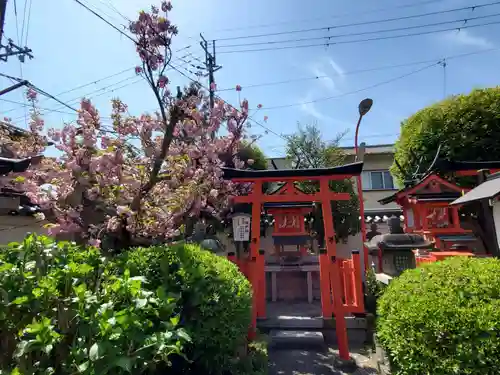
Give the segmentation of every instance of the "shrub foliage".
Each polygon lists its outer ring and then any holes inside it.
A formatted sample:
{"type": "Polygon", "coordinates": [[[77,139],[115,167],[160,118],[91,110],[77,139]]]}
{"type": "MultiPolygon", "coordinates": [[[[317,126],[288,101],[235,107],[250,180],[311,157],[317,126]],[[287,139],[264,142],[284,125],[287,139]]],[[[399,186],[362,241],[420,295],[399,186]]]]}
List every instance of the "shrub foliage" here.
{"type": "Polygon", "coordinates": [[[162,286],[179,296],[178,312],[182,318],[181,323],[193,340],[186,353],[194,361],[193,365],[202,369],[211,369],[215,372],[223,372],[232,368],[231,359],[235,358],[235,350],[242,347],[245,343],[251,316],[251,289],[248,280],[238,271],[237,267],[226,259],[201,249],[196,245],[181,244],[168,247],[161,246],[137,249],[125,255],[126,268],[130,269],[133,274],[141,274],[151,281],[154,288],[162,286]]]}
{"type": "Polygon", "coordinates": [[[403,174],[395,164],[391,168],[392,174],[401,182],[417,169],[417,165],[423,156],[420,172],[424,172],[431,164],[441,143],[441,149],[440,156],[449,160],[462,161],[488,161],[500,159],[500,145],[497,141],[500,137],[500,87],[473,90],[470,94],[453,96],[423,109],[414,114],[401,124],[401,134],[396,144],[395,159],[405,172],[403,174]]]}
{"type": "Polygon", "coordinates": [[[68,242],[56,242],[46,237],[33,236],[26,237],[23,243],[13,243],[0,251],[0,374],[74,374],[95,375],[201,373],[210,374],[229,373],[240,366],[236,352],[244,347],[250,319],[251,291],[249,283],[233,264],[194,245],[179,245],[132,249],[121,257],[108,260],[95,248],[83,248],[68,242]]]}
{"type": "Polygon", "coordinates": [[[420,268],[409,270],[391,282],[379,301],[378,308],[378,335],[381,343],[388,351],[393,367],[394,373],[398,375],[420,375],[424,374],[443,375],[461,374],[465,375],[500,374],[500,260],[457,257],[446,261],[426,265],[420,268]]]}
{"type": "Polygon", "coordinates": [[[109,266],[96,248],[85,249],[68,242],[57,243],[46,237],[33,236],[25,238],[23,243],[14,243],[0,253],[0,285],[2,296],[0,307],[0,327],[1,341],[0,366],[2,370],[17,374],[85,374],[92,375],[117,374],[147,374],[160,373],[168,369],[171,355],[182,355],[182,344],[190,340],[184,330],[178,327],[180,317],[175,314],[176,301],[162,286],[154,290],[146,288],[147,280],[139,276],[132,277],[128,270],[109,272],[109,266]]]}

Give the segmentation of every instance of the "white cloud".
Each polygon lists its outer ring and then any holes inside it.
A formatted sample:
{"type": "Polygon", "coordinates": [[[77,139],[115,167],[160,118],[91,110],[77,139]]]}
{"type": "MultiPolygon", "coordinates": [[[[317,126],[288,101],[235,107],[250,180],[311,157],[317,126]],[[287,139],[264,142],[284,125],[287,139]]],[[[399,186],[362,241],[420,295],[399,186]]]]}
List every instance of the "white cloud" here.
{"type": "Polygon", "coordinates": [[[327,73],[316,66],[313,66],[311,69],[312,73],[317,77],[321,77],[322,78],[318,78],[320,83],[328,90],[334,91],[336,90],[336,86],[335,82],[331,77],[327,75],[327,73]]]}
{"type": "Polygon", "coordinates": [[[324,120],[329,118],[325,115],[318,110],[314,102],[310,102],[312,101],[312,92],[308,92],[304,99],[301,101],[302,103],[300,106],[300,110],[318,120],[324,120]]]}
{"type": "Polygon", "coordinates": [[[345,73],[341,66],[335,62],[332,58],[325,58],[320,61],[315,63],[311,65],[309,69],[314,76],[319,77],[318,82],[320,84],[329,91],[338,91],[338,81],[344,79],[345,73]],[[332,69],[334,74],[329,73],[332,69]]]}
{"type": "Polygon", "coordinates": [[[345,73],[342,67],[338,64],[331,58],[328,58],[328,62],[337,75],[341,77],[344,77],[345,73]]]}
{"type": "Polygon", "coordinates": [[[301,110],[307,114],[319,120],[323,120],[327,118],[327,116],[323,115],[316,107],[314,103],[302,103],[300,107],[301,110]]]}
{"type": "Polygon", "coordinates": [[[456,44],[466,46],[470,46],[484,48],[491,48],[495,45],[489,40],[487,38],[471,34],[468,30],[463,30],[455,31],[445,34],[445,38],[446,40],[456,44]]]}

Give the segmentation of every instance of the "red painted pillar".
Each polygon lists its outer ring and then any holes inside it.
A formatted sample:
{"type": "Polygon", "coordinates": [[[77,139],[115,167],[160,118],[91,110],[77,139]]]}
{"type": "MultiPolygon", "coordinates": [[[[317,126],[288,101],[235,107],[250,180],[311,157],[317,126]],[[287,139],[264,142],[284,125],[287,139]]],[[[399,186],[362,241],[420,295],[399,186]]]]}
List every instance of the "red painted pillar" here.
{"type": "Polygon", "coordinates": [[[329,194],[329,180],[323,177],[320,181],[320,192],[324,224],[324,228],[328,260],[330,260],[329,268],[330,272],[331,290],[333,294],[333,308],[336,324],[336,331],[340,357],[346,360],[350,358],[349,351],[347,333],[342,297],[342,290],[340,270],[339,264],[340,260],[336,257],[336,247],[335,232],[333,222],[333,216],[329,194]]]}
{"type": "Polygon", "coordinates": [[[330,271],[328,254],[327,253],[327,249],[323,248],[319,250],[320,284],[320,289],[322,310],[322,314],[323,318],[331,318],[333,313],[332,304],[332,299],[330,281],[330,271]]]}
{"type": "Polygon", "coordinates": [[[252,320],[249,335],[249,339],[254,339],[256,331],[256,324],[260,302],[259,301],[260,297],[265,299],[265,295],[261,297],[260,289],[260,285],[264,276],[264,271],[262,262],[260,259],[261,255],[259,254],[260,246],[260,226],[261,214],[262,192],[262,181],[255,181],[252,194],[252,216],[251,220],[250,251],[250,261],[248,265],[251,268],[247,271],[251,276],[250,281],[252,285],[253,294],[252,301],[252,320]]]}
{"type": "MultiPolygon", "coordinates": [[[[238,260],[237,260],[235,252],[228,252],[227,257],[228,260],[233,263],[237,265],[238,267],[238,260]]],[[[241,270],[241,269],[239,266],[240,272],[241,270]]]]}
{"type": "Polygon", "coordinates": [[[257,314],[257,318],[266,318],[266,303],[267,305],[266,298],[267,294],[266,285],[265,260],[265,251],[262,249],[259,250],[259,255],[256,266],[257,266],[258,274],[260,277],[258,291],[257,314]]]}
{"type": "Polygon", "coordinates": [[[454,223],[454,227],[457,229],[461,229],[460,220],[458,209],[457,207],[453,207],[451,208],[452,212],[452,219],[454,223]]]}

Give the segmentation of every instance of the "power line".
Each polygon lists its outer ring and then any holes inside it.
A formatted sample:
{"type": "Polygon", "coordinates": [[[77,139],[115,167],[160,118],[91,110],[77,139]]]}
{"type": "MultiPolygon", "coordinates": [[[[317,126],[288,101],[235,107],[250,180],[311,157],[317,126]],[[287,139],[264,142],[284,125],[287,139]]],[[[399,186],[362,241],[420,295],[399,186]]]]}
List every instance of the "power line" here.
{"type": "Polygon", "coordinates": [[[459,19],[426,24],[387,29],[367,31],[362,32],[338,34],[334,35],[322,36],[306,38],[271,41],[267,41],[247,43],[240,44],[218,45],[219,48],[240,47],[271,44],[301,42],[315,40],[322,40],[327,39],[329,43],[330,39],[345,37],[367,35],[381,33],[418,29],[456,23],[461,22],[466,23],[470,21],[495,17],[500,16],[500,12],[495,14],[473,17],[459,19]]]}
{"type": "Polygon", "coordinates": [[[30,2],[29,1],[28,17],[27,19],[26,30],[25,45],[27,45],[28,40],[29,28],[31,16],[31,11],[33,0],[29,0],[30,2]]]}
{"type": "Polygon", "coordinates": [[[265,110],[270,110],[286,108],[316,103],[322,101],[341,98],[346,96],[355,94],[364,91],[388,84],[401,79],[406,78],[410,76],[418,73],[440,64],[441,61],[435,62],[422,68],[417,69],[399,76],[359,89],[347,92],[342,94],[325,97],[303,102],[269,107],[266,107],[265,110]]]}
{"type": "Polygon", "coordinates": [[[253,29],[262,28],[273,27],[288,24],[295,24],[305,22],[316,21],[330,19],[337,19],[346,17],[350,16],[354,16],[358,17],[361,15],[377,13],[391,11],[401,9],[427,5],[440,2],[444,0],[428,0],[404,5],[387,7],[364,11],[360,11],[338,14],[334,16],[305,19],[298,20],[292,21],[287,21],[265,24],[231,28],[213,30],[213,32],[222,32],[253,29]]]}
{"type": "MultiPolygon", "coordinates": [[[[92,81],[64,91],[55,95],[60,96],[77,90],[97,83],[133,70],[136,66],[131,66],[131,67],[105,77],[92,81]]],[[[131,79],[138,76],[135,75],[113,83],[91,92],[83,95],[83,97],[88,97],[88,96],[106,89],[131,79]]],[[[7,110],[0,113],[5,115],[5,114],[19,109],[19,107],[15,107],[7,110]]],[[[15,77],[0,73],[0,75],[10,79],[18,81],[19,79],[15,77]]],[[[108,91],[106,91],[102,94],[93,97],[104,95],[103,94],[128,86],[129,85],[125,85],[108,91]]],[[[77,98],[75,98],[68,101],[69,103],[81,100],[82,95],[77,98]]],[[[174,52],[179,52],[192,46],[186,46],[174,52]]],[[[22,105],[23,103],[9,101],[16,104],[20,104],[24,107],[29,107],[29,105],[22,105]]],[[[22,118],[20,117],[16,117],[13,121],[22,118]]],[[[3,101],[9,102],[8,100],[3,99],[3,101]]],[[[130,84],[134,84],[138,82],[133,82],[130,84]]]]}
{"type": "Polygon", "coordinates": [[[243,50],[223,51],[219,52],[219,54],[223,54],[253,52],[272,51],[288,49],[305,48],[324,46],[328,47],[328,46],[344,44],[350,44],[366,42],[395,39],[417,36],[427,35],[432,34],[451,31],[460,31],[463,29],[465,29],[488,26],[500,24],[500,21],[495,21],[476,25],[466,25],[459,27],[449,28],[431,31],[427,31],[415,33],[411,33],[399,35],[362,39],[343,41],[331,42],[327,42],[315,44],[302,45],[294,46],[285,46],[268,48],[248,49],[243,50]]]}
{"type": "Polygon", "coordinates": [[[222,41],[242,39],[256,38],[274,36],[298,33],[301,33],[317,31],[329,31],[333,29],[358,26],[363,26],[371,24],[383,23],[397,21],[443,14],[468,10],[473,11],[477,9],[496,5],[500,4],[500,1],[483,4],[478,4],[470,6],[438,11],[424,13],[413,15],[396,17],[376,20],[352,23],[313,28],[267,33],[221,38],[217,39],[217,41],[222,41]]]}
{"type": "MultiPolygon", "coordinates": [[[[411,66],[431,63],[440,60],[438,57],[433,59],[430,59],[412,62],[382,66],[373,68],[361,69],[343,72],[342,74],[334,74],[334,76],[343,75],[352,75],[370,72],[379,71],[411,66]]],[[[259,87],[285,84],[299,82],[322,79],[325,78],[331,78],[332,75],[323,75],[321,76],[316,76],[284,80],[280,81],[275,81],[256,84],[242,85],[238,85],[243,89],[255,88],[259,87]]],[[[488,49],[461,54],[449,56],[445,58],[447,60],[465,57],[500,50],[500,48],[492,48],[488,49]]],[[[235,86],[230,88],[225,88],[217,90],[217,92],[231,91],[236,90],[235,86]]]]}
{"type": "Polygon", "coordinates": [[[101,3],[106,6],[111,10],[116,13],[128,22],[131,22],[131,20],[120,12],[111,2],[112,1],[108,0],[109,1],[105,2],[102,0],[100,0],[101,3]]]}
{"type": "Polygon", "coordinates": [[[73,0],[90,12],[103,21],[111,27],[130,40],[136,45],[136,41],[130,36],[113,24],[89,7],[81,2],[80,0],[73,0]]]}

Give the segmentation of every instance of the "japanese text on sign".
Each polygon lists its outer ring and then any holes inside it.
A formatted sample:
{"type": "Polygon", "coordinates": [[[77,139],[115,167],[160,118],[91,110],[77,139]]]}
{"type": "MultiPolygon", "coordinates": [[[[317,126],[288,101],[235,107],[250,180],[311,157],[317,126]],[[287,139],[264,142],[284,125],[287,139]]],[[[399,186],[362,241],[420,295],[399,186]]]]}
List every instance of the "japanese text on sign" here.
{"type": "Polygon", "coordinates": [[[248,216],[235,216],[237,217],[233,217],[233,229],[234,241],[248,241],[250,236],[250,228],[251,218],[248,216]]]}

